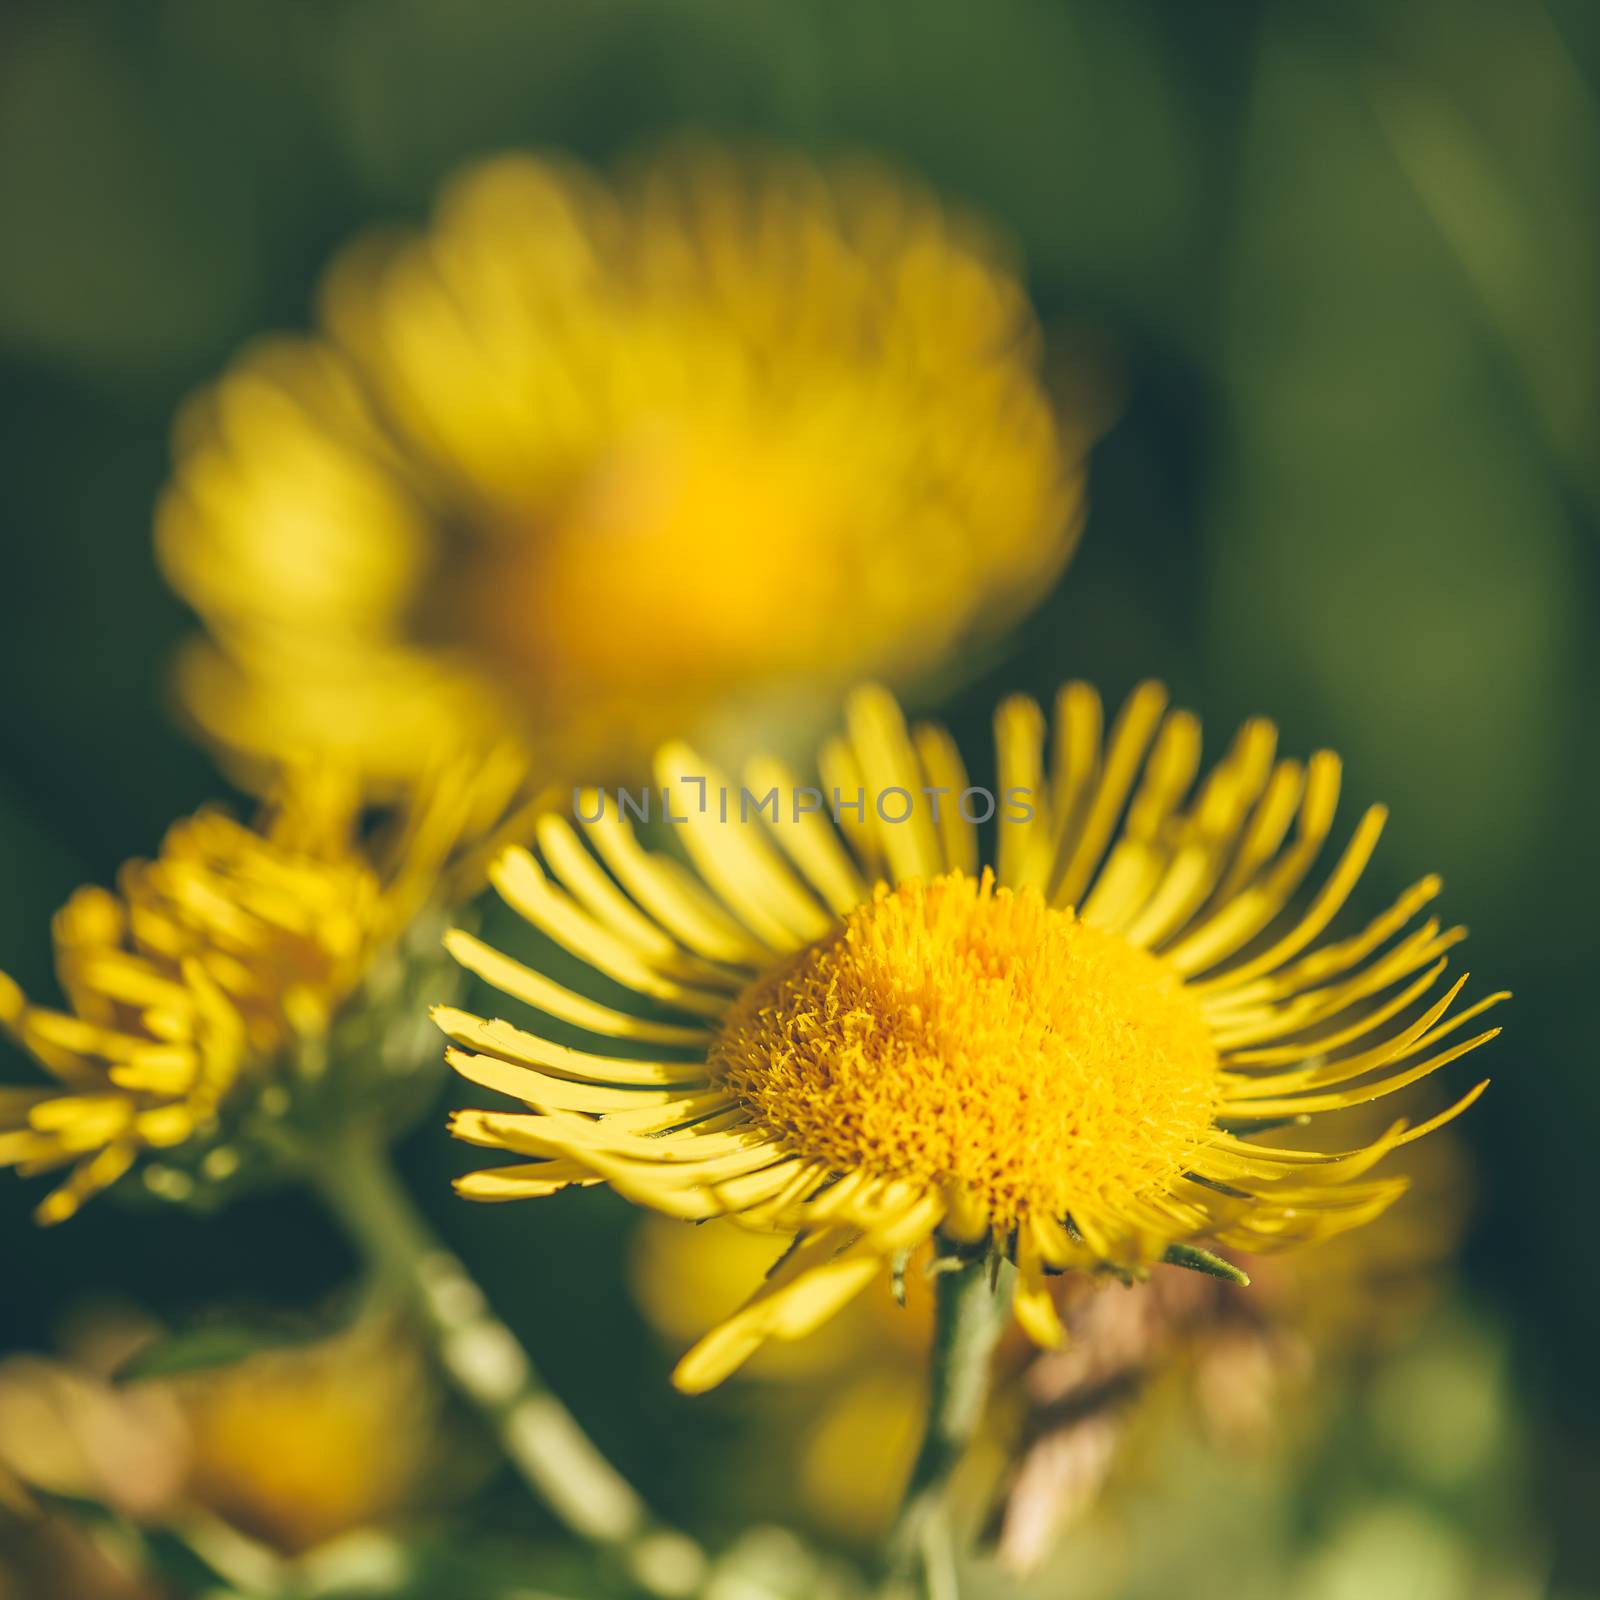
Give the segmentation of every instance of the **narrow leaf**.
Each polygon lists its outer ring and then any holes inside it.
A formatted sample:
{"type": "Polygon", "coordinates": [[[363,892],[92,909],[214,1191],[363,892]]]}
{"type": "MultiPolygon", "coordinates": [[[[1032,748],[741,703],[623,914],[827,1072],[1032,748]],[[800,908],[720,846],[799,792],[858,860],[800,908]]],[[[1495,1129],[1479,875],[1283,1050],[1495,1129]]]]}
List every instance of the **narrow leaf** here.
{"type": "Polygon", "coordinates": [[[1249,1276],[1231,1262],[1220,1256],[1197,1246],[1175,1243],[1168,1246],[1163,1255],[1163,1261],[1168,1264],[1207,1274],[1243,1286],[1250,1284],[1249,1276]]]}

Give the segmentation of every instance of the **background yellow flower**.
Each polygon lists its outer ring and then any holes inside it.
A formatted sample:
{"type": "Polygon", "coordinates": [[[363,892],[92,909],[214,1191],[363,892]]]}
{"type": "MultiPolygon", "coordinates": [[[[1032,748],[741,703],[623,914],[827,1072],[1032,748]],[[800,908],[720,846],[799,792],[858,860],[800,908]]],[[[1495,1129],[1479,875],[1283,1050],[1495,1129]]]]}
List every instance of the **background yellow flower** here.
{"type": "MultiPolygon", "coordinates": [[[[336,1536],[389,1519],[419,1504],[441,1437],[438,1397],[417,1348],[394,1326],[379,1319],[357,1323],[329,1339],[254,1355],[236,1364],[162,1383],[176,1401],[188,1426],[187,1494],[243,1530],[290,1555],[302,1552],[336,1536]]],[[[447,1481],[435,1484],[429,1500],[451,1496],[447,1481]]]]}
{"type": "Polygon", "coordinates": [[[323,285],[321,335],[257,347],[189,407],[177,431],[177,471],[158,518],[164,569],[212,632],[185,657],[180,683],[187,708],[214,740],[249,759],[312,745],[336,750],[381,786],[407,778],[446,741],[514,728],[551,764],[575,759],[590,778],[645,756],[660,738],[753,711],[815,707],[864,671],[901,680],[947,663],[951,650],[1031,606],[1067,557],[1079,525],[1082,441],[1056,423],[1041,384],[1039,330],[1004,252],[981,226],[884,170],[685,146],[607,181],[570,163],[514,155],[474,168],[446,187],[427,233],[363,239],[339,258],[323,285]]]}
{"type": "Polygon", "coordinates": [[[283,1555],[296,1556],[337,1536],[382,1523],[415,1504],[445,1433],[439,1398],[418,1351],[392,1322],[379,1315],[365,1316],[333,1335],[260,1350],[237,1361],[169,1376],[119,1381],[117,1371],[164,1336],[149,1320],[116,1310],[81,1319],[65,1338],[62,1358],[14,1357],[0,1364],[0,1464],[26,1491],[99,1503],[144,1526],[183,1525],[198,1511],[218,1518],[283,1555]]]}

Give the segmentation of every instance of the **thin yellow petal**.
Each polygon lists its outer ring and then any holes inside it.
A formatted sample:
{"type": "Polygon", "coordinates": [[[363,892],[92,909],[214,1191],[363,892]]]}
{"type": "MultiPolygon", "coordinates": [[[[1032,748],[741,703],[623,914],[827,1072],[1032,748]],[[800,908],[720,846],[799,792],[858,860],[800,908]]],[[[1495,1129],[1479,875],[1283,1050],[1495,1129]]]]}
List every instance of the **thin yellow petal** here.
{"type": "Polygon", "coordinates": [[[962,798],[970,786],[966,768],[955,740],[941,724],[919,723],[912,730],[913,743],[929,787],[935,791],[936,813],[934,819],[941,840],[945,870],[976,876],[979,871],[978,837],[975,824],[968,820],[962,809],[962,798]]]}
{"type": "Polygon", "coordinates": [[[792,1251],[740,1310],[699,1341],[680,1361],[671,1378],[680,1392],[699,1393],[716,1386],[747,1360],[768,1339],[792,1340],[804,1336],[837,1311],[882,1271],[882,1257],[846,1230],[827,1230],[809,1239],[792,1251]]]}
{"type": "Polygon", "coordinates": [[[873,830],[895,881],[936,876],[942,867],[942,846],[932,820],[929,798],[922,794],[922,772],[899,703],[884,689],[873,684],[856,690],[845,703],[847,724],[866,791],[867,826],[873,830]]]}
{"type": "Polygon", "coordinates": [[[553,1017],[598,1034],[669,1045],[696,1045],[705,1043],[711,1036],[706,1028],[655,1022],[627,1014],[572,992],[528,966],[507,957],[464,930],[452,929],[445,935],[445,947],[459,964],[509,995],[553,1017]]]}
{"type": "Polygon", "coordinates": [[[1163,685],[1147,681],[1136,689],[1118,713],[1103,766],[1098,774],[1080,830],[1062,842],[1067,855],[1049,899],[1056,905],[1076,905],[1082,900],[1111,836],[1112,829],[1133,784],[1166,705],[1168,696],[1163,685]]]}
{"type": "Polygon", "coordinates": [[[1065,1340],[1065,1332],[1049,1291],[1036,1243],[1026,1231],[1018,1246],[1017,1274],[1012,1303],[1014,1315],[1024,1331],[1035,1344],[1047,1349],[1058,1348],[1065,1340]]]}

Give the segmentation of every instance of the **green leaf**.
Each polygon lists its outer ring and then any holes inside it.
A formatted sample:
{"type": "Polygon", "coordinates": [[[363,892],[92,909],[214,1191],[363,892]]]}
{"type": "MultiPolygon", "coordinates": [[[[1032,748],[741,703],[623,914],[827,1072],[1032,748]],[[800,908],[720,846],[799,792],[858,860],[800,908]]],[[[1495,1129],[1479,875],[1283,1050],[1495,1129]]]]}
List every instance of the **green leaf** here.
{"type": "Polygon", "coordinates": [[[115,1380],[120,1383],[166,1378],[232,1365],[258,1354],[305,1344],[307,1335],[238,1324],[216,1324],[185,1331],[157,1341],[135,1353],[115,1371],[115,1380]]]}
{"type": "Polygon", "coordinates": [[[1248,1275],[1231,1262],[1220,1256],[1197,1246],[1175,1243],[1168,1246],[1162,1258],[1165,1263],[1210,1275],[1246,1287],[1250,1282],[1248,1275]]]}

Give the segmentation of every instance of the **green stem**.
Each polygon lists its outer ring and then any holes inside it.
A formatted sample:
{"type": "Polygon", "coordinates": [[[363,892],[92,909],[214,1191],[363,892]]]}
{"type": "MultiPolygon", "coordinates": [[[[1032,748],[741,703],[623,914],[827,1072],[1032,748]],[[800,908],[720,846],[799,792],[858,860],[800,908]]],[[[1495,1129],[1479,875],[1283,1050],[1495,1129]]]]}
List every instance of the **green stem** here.
{"type": "Polygon", "coordinates": [[[928,1414],[925,1434],[910,1476],[891,1546],[898,1575],[918,1574],[921,1594],[929,1600],[954,1600],[956,1592],[949,1501],[950,1480],[980,1424],[988,1395],[993,1352],[1008,1316],[1010,1266],[1002,1263],[997,1275],[989,1258],[963,1259],[945,1255],[936,1264],[936,1313],[928,1414]]]}
{"type": "Polygon", "coordinates": [[[405,1300],[428,1334],[444,1372],[493,1429],[508,1459],[534,1492],[575,1534],[618,1555],[635,1583],[652,1595],[678,1597],[697,1593],[705,1578],[705,1555],[691,1538],[656,1522],[636,1492],[594,1446],[570,1413],[545,1385],[517,1338],[493,1313],[462,1263],[439,1241],[398,1180],[381,1141],[375,1137],[343,1139],[311,1166],[312,1181],[375,1271],[405,1300]]]}

